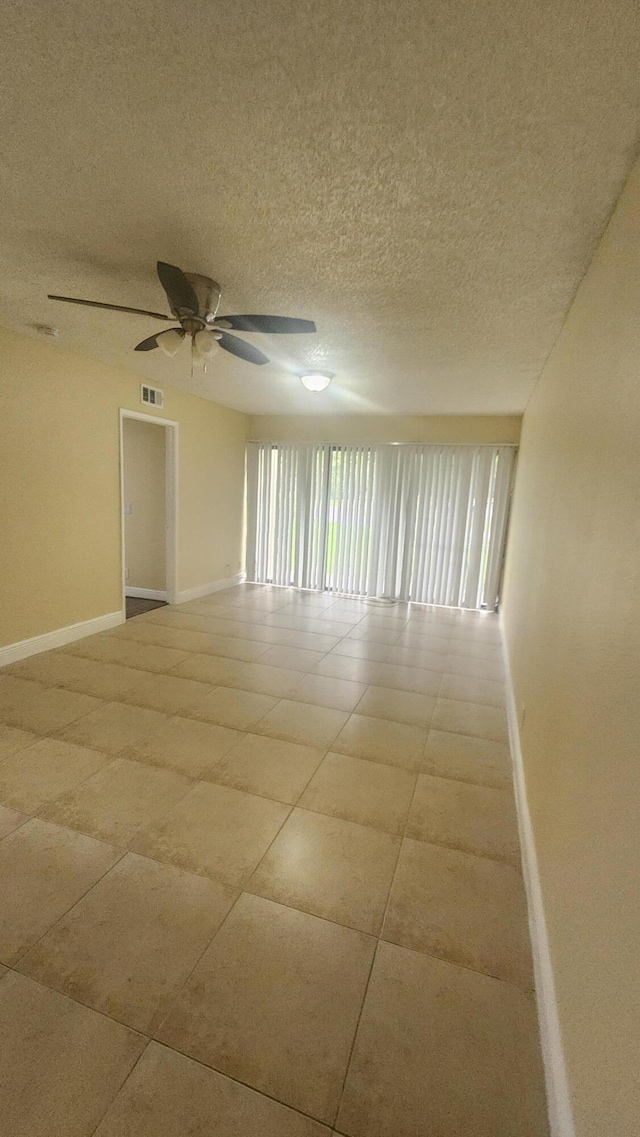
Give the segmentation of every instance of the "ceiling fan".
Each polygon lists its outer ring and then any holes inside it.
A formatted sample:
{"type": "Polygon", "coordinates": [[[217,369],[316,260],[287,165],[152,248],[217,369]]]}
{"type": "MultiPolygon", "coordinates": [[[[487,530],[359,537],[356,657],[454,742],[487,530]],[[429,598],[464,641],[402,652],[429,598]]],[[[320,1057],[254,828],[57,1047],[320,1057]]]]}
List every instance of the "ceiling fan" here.
{"type": "Polygon", "coordinates": [[[157,333],[136,344],[135,351],[148,351],[159,347],[167,356],[174,356],[187,335],[192,339],[192,350],[205,360],[219,347],[244,360],[259,365],[268,364],[269,358],[255,346],[229,333],[229,331],[272,333],[271,334],[316,332],[314,321],[286,317],[263,315],[217,315],[221,299],[221,288],[214,280],[202,275],[184,272],[177,267],[158,260],[157,265],[158,277],[167,297],[172,315],[124,306],[50,294],[49,299],[147,316],[169,322],[177,321],[180,326],[157,333]]]}

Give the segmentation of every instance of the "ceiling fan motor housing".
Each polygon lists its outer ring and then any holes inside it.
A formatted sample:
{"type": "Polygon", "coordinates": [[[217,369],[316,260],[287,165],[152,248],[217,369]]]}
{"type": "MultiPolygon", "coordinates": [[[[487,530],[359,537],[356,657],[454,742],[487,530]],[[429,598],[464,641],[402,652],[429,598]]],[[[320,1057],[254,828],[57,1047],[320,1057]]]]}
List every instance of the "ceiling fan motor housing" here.
{"type": "Polygon", "coordinates": [[[198,274],[184,273],[184,275],[194,289],[198,300],[199,314],[201,318],[213,317],[218,307],[221,294],[221,287],[217,282],[205,276],[198,274]]]}

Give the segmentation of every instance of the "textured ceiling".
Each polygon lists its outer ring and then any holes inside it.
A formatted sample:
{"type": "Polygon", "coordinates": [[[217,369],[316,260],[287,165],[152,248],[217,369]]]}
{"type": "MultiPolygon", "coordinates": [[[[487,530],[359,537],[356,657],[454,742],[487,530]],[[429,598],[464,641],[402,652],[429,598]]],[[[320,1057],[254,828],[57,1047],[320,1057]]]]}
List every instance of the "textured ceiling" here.
{"type": "Polygon", "coordinates": [[[42,321],[59,326],[59,344],[254,413],[506,413],[522,411],[635,155],[640,123],[640,10],[636,0],[483,0],[176,0],[24,1],[3,26],[0,60],[3,108],[0,142],[1,242],[0,323],[20,330],[42,321]],[[273,312],[316,319],[318,336],[253,337],[276,361],[260,369],[221,353],[192,381],[187,350],[170,360],[158,353],[133,355],[134,343],[163,326],[146,318],[54,304],[45,298],[48,291],[155,309],[164,302],[153,268],[158,257],[215,277],[223,284],[223,311],[273,312]],[[333,370],[337,379],[322,395],[305,393],[294,373],[305,365],[333,370]]]}

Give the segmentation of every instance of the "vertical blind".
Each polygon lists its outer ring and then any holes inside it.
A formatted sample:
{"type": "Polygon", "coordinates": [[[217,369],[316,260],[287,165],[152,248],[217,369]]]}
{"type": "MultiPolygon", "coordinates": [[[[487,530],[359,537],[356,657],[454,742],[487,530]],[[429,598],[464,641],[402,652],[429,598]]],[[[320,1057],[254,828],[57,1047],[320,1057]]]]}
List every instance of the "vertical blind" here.
{"type": "Polygon", "coordinates": [[[494,608],[497,603],[514,454],[510,446],[364,445],[303,444],[257,441],[247,447],[247,492],[248,496],[247,575],[249,580],[368,597],[381,597],[467,608],[494,608]]]}

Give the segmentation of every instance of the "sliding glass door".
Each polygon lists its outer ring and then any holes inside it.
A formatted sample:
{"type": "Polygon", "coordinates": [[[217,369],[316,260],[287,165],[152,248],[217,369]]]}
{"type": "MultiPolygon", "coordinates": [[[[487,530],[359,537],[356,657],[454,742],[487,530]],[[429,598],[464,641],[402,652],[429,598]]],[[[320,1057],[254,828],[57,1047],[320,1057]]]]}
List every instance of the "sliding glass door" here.
{"type": "Polygon", "coordinates": [[[510,446],[346,445],[262,442],[248,444],[247,459],[248,510],[247,573],[250,580],[362,596],[382,597],[469,608],[494,608],[497,602],[514,453],[510,446]]]}

